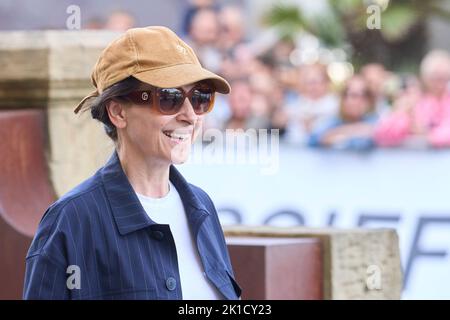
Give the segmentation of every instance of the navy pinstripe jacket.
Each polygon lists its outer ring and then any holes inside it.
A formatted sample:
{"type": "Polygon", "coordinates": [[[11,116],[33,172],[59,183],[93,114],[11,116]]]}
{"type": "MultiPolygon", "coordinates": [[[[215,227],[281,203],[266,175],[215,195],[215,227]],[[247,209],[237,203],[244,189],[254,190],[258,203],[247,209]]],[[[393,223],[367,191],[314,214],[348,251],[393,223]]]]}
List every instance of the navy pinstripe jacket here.
{"type": "MultiPolygon", "coordinates": [[[[182,295],[175,243],[168,225],[158,224],[151,220],[142,207],[122,168],[116,152],[105,165],[90,178],[65,195],[49,207],[41,221],[26,258],[26,269],[24,290],[23,299],[182,299],[182,295]]],[[[201,189],[188,183],[172,165],[170,171],[170,180],[180,194],[190,227],[195,239],[206,277],[214,284],[225,299],[237,299],[240,295],[240,289],[235,281],[223,234],[214,205],[208,195],[201,189]]]]}

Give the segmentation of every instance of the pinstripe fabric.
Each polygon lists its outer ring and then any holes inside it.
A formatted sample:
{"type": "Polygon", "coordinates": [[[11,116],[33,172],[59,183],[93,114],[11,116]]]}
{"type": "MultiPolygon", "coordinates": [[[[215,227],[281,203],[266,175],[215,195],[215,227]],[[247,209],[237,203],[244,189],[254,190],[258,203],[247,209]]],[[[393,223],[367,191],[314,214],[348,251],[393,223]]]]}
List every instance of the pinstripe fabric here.
{"type": "MultiPolygon", "coordinates": [[[[175,244],[169,226],[155,223],[145,212],[121,167],[117,154],[115,152],[106,165],[90,178],[62,197],[48,208],[41,221],[26,258],[26,269],[24,290],[23,299],[182,299],[182,295],[175,244]],[[80,267],[81,288],[69,289],[65,282],[71,274],[66,270],[71,264],[80,267]]],[[[170,171],[170,180],[180,194],[190,227],[195,239],[206,277],[214,284],[225,299],[237,299],[240,295],[240,289],[235,281],[222,230],[213,203],[207,194],[199,188],[188,183],[172,165],[170,171]]]]}

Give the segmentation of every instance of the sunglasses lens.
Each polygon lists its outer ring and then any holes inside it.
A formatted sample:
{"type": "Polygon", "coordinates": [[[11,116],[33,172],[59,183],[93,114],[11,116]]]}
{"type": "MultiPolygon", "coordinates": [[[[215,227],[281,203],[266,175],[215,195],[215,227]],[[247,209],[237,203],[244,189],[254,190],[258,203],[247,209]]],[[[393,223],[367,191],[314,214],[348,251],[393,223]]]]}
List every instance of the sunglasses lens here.
{"type": "Polygon", "coordinates": [[[177,113],[184,100],[184,96],[183,92],[178,89],[174,88],[169,88],[171,89],[160,89],[159,93],[159,97],[160,111],[165,114],[173,114],[177,113]]]}
{"type": "Polygon", "coordinates": [[[210,111],[214,101],[214,92],[196,89],[193,93],[191,99],[191,103],[194,109],[195,113],[200,114],[202,114],[210,111]]]}

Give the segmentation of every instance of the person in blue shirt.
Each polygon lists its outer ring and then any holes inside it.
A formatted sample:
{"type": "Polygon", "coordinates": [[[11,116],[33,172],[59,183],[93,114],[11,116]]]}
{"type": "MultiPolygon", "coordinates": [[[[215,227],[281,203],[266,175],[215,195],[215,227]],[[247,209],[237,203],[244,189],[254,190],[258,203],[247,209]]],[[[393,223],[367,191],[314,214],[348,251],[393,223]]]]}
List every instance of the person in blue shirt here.
{"type": "Polygon", "coordinates": [[[320,147],[344,150],[370,150],[375,146],[373,137],[374,127],[378,119],[374,109],[375,105],[375,99],[369,89],[367,82],[360,75],[356,75],[349,79],[343,89],[341,99],[339,110],[337,115],[325,119],[314,128],[308,138],[308,145],[311,147],[320,147]]]}
{"type": "Polygon", "coordinates": [[[202,67],[192,49],[170,30],[164,27],[133,28],[114,41],[102,52],[92,73],[92,81],[96,89],[79,104],[75,111],[87,110],[104,125],[107,135],[115,142],[115,150],[108,162],[91,177],[63,196],[48,208],[41,221],[26,258],[26,270],[23,297],[27,299],[239,299],[242,290],[236,282],[223,234],[214,204],[205,191],[187,182],[173,165],[186,162],[192,144],[200,130],[203,118],[213,107],[215,92],[228,93],[231,88],[225,80],[202,67]]]}

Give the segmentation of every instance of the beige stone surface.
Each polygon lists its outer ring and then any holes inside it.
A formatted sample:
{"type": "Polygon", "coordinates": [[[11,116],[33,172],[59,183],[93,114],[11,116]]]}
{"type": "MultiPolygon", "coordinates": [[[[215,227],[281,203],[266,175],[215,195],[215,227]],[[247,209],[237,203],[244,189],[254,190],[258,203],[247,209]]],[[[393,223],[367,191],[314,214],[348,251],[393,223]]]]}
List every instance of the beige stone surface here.
{"type": "Polygon", "coordinates": [[[13,32],[0,32],[0,92],[0,108],[41,108],[47,110],[48,122],[48,148],[47,153],[52,182],[57,195],[61,195],[91,175],[100,166],[104,163],[113,150],[113,145],[104,133],[101,124],[91,118],[88,113],[78,116],[73,113],[73,109],[82,98],[94,89],[90,81],[91,71],[99,55],[108,43],[118,36],[117,33],[105,31],[15,31],[13,32]]]}
{"type": "Polygon", "coordinates": [[[50,151],[48,160],[51,176],[54,188],[58,196],[60,196],[93,174],[107,160],[113,149],[113,143],[106,135],[101,124],[91,118],[87,112],[79,116],[74,114],[72,110],[73,102],[67,106],[61,105],[56,107],[49,108],[48,115],[48,124],[50,143],[50,151]]]}
{"type": "Polygon", "coordinates": [[[225,234],[229,236],[282,237],[317,237],[322,238],[324,266],[324,295],[326,299],[400,299],[402,288],[402,274],[398,236],[395,230],[391,229],[338,229],[334,228],[320,229],[299,227],[291,228],[267,227],[232,226],[224,228],[225,234]]]}

